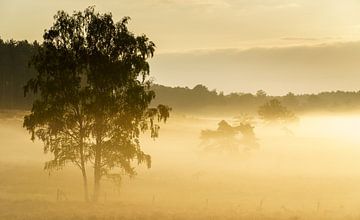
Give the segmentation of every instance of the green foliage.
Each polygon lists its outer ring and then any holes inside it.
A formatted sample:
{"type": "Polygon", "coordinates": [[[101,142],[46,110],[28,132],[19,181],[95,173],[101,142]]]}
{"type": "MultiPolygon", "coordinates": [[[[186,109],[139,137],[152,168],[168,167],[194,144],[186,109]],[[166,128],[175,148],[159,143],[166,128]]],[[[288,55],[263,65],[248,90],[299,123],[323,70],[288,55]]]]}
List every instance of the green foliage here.
{"type": "Polygon", "coordinates": [[[258,113],[261,118],[266,121],[291,121],[296,119],[296,116],[284,106],[282,105],[280,101],[276,99],[273,99],[259,107],[258,113]]]}
{"type": "Polygon", "coordinates": [[[111,14],[102,14],[95,12],[93,7],[89,7],[83,12],[76,12],[70,15],[61,10],[56,14],[53,26],[45,32],[43,42],[31,62],[38,74],[28,82],[25,88],[25,94],[34,93],[38,95],[38,99],[34,103],[30,114],[24,118],[24,127],[30,131],[33,139],[37,137],[45,143],[44,151],[52,153],[55,157],[45,165],[46,169],[60,168],[70,162],[79,166],[84,172],[86,164],[90,162],[94,165],[95,185],[95,191],[98,190],[101,177],[108,176],[113,179],[123,173],[133,176],[135,172],[132,162],[135,161],[139,164],[145,163],[149,168],[151,164],[151,158],[141,150],[139,139],[140,134],[149,130],[153,138],[158,137],[159,126],[156,122],[165,121],[169,117],[170,107],[160,104],[156,107],[149,107],[155,96],[155,91],[151,90],[150,71],[147,59],[153,56],[156,47],[145,35],[137,36],[128,30],[127,25],[130,18],[124,17],[120,22],[114,22],[111,14]]]}

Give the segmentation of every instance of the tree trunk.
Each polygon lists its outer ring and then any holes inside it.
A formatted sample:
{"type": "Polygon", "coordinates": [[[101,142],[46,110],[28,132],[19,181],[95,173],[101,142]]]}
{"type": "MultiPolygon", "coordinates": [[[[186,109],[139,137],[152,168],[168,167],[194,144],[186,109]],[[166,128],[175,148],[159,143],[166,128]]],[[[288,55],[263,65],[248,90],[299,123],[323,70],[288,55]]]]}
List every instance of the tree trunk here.
{"type": "Polygon", "coordinates": [[[81,120],[80,123],[80,153],[81,169],[83,180],[84,194],[84,198],[87,203],[89,200],[88,183],[87,175],[86,171],[86,167],[84,153],[84,135],[83,124],[81,120]]]}
{"type": "Polygon", "coordinates": [[[95,154],[94,172],[94,190],[93,201],[96,202],[98,201],[100,194],[100,190],[101,172],[101,151],[100,144],[96,144],[98,145],[95,154]]]}
{"type": "Polygon", "coordinates": [[[82,164],[82,168],[81,169],[83,178],[84,194],[84,198],[87,203],[89,200],[88,185],[87,176],[85,166],[85,164],[82,164]]]}

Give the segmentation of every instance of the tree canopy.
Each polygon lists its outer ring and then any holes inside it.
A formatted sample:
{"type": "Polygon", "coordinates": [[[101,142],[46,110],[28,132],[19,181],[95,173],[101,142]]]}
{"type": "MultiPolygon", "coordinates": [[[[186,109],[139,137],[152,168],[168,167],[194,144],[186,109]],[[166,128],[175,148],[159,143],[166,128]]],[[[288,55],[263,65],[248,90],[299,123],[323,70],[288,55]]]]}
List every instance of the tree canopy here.
{"type": "Polygon", "coordinates": [[[296,120],[296,118],[295,114],[290,111],[284,106],[282,105],[280,101],[276,99],[273,99],[259,107],[258,113],[261,118],[266,121],[289,121],[296,120]]]}
{"type": "Polygon", "coordinates": [[[258,148],[259,145],[255,136],[254,130],[254,126],[251,125],[249,121],[237,121],[235,126],[230,125],[227,121],[223,120],[218,123],[218,128],[215,130],[211,130],[209,129],[201,131],[200,138],[202,140],[201,145],[204,146],[204,150],[208,152],[213,151],[219,153],[237,153],[241,149],[245,151],[258,148]]]}
{"type": "Polygon", "coordinates": [[[26,81],[35,75],[35,71],[28,67],[28,63],[31,56],[33,56],[35,52],[38,45],[38,42],[30,43],[26,41],[18,41],[12,40],[4,41],[0,38],[0,108],[5,109],[19,109],[24,108],[30,105],[33,97],[29,97],[24,100],[22,87],[25,85],[26,81]]]}
{"type": "Polygon", "coordinates": [[[133,161],[139,164],[145,163],[147,167],[151,167],[151,157],[141,150],[139,138],[141,133],[149,131],[152,138],[156,138],[160,127],[157,122],[166,121],[171,110],[168,106],[160,104],[156,107],[152,107],[151,103],[155,96],[155,92],[151,89],[152,83],[149,78],[150,68],[147,60],[154,55],[155,44],[144,35],[137,36],[128,30],[127,25],[130,18],[126,16],[118,22],[114,22],[111,13],[103,14],[96,12],[92,6],[82,12],[78,11],[70,15],[63,11],[59,11],[55,16],[55,21],[52,27],[44,32],[43,41],[31,62],[38,74],[25,85],[25,94],[32,93],[37,95],[29,115],[25,116],[24,127],[32,133],[32,139],[38,138],[44,142],[44,151],[52,153],[54,158],[45,164],[45,169],[59,169],[69,163],[77,165],[82,171],[85,193],[85,199],[88,200],[87,183],[87,166],[90,162],[94,168],[94,201],[98,199],[100,191],[100,181],[104,176],[119,181],[123,173],[131,176],[136,174],[133,161]]]}

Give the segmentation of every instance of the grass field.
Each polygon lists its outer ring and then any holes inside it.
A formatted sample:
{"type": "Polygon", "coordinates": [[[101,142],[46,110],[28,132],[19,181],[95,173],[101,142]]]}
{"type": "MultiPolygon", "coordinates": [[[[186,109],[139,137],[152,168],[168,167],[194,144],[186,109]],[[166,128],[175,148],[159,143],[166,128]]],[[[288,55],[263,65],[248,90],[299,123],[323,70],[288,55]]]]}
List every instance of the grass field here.
{"type": "Polygon", "coordinates": [[[177,116],[161,129],[160,139],[155,141],[144,138],[143,143],[144,150],[153,156],[153,167],[149,170],[142,167],[138,167],[138,175],[132,179],[124,177],[121,187],[109,181],[103,181],[103,188],[99,204],[82,202],[82,187],[80,171],[71,166],[60,171],[49,174],[43,170],[43,164],[50,155],[43,155],[41,142],[32,143],[26,131],[21,128],[21,113],[3,116],[0,123],[0,219],[275,219],[360,219],[360,161],[360,141],[353,129],[360,125],[358,117],[329,116],[328,118],[314,117],[303,117],[299,124],[287,127],[293,134],[284,131],[283,127],[257,124],[255,130],[261,146],[258,150],[231,155],[204,154],[199,146],[199,134],[202,129],[215,128],[219,119],[185,117],[177,116]]]}

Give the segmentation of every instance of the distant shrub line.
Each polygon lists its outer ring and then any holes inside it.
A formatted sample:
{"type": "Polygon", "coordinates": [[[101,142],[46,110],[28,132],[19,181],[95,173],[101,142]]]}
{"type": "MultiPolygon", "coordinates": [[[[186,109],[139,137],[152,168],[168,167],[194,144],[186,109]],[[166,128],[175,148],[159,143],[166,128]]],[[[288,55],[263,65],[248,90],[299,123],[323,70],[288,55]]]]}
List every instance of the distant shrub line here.
{"type": "MultiPolygon", "coordinates": [[[[323,92],[316,94],[306,94],[296,95],[290,92],[284,96],[270,96],[260,89],[256,94],[244,93],[237,93],[225,94],[221,92],[209,89],[203,85],[198,85],[192,88],[184,87],[171,87],[160,85],[154,85],[153,87],[157,95],[154,104],[161,103],[168,103],[176,112],[190,112],[203,113],[215,111],[223,111],[231,113],[248,112],[256,112],[260,106],[274,98],[278,100],[290,110],[296,112],[319,111],[328,111],[332,112],[353,110],[360,109],[360,91],[348,92],[343,91],[323,92]]],[[[9,109],[26,110],[30,109],[33,98],[29,97],[24,98],[23,91],[23,87],[29,79],[34,76],[35,71],[28,66],[28,62],[39,44],[36,42],[30,43],[27,41],[13,41],[15,40],[4,41],[0,39],[0,109],[9,109]]],[[[241,89],[241,85],[239,85],[239,90],[241,89]]]]}

